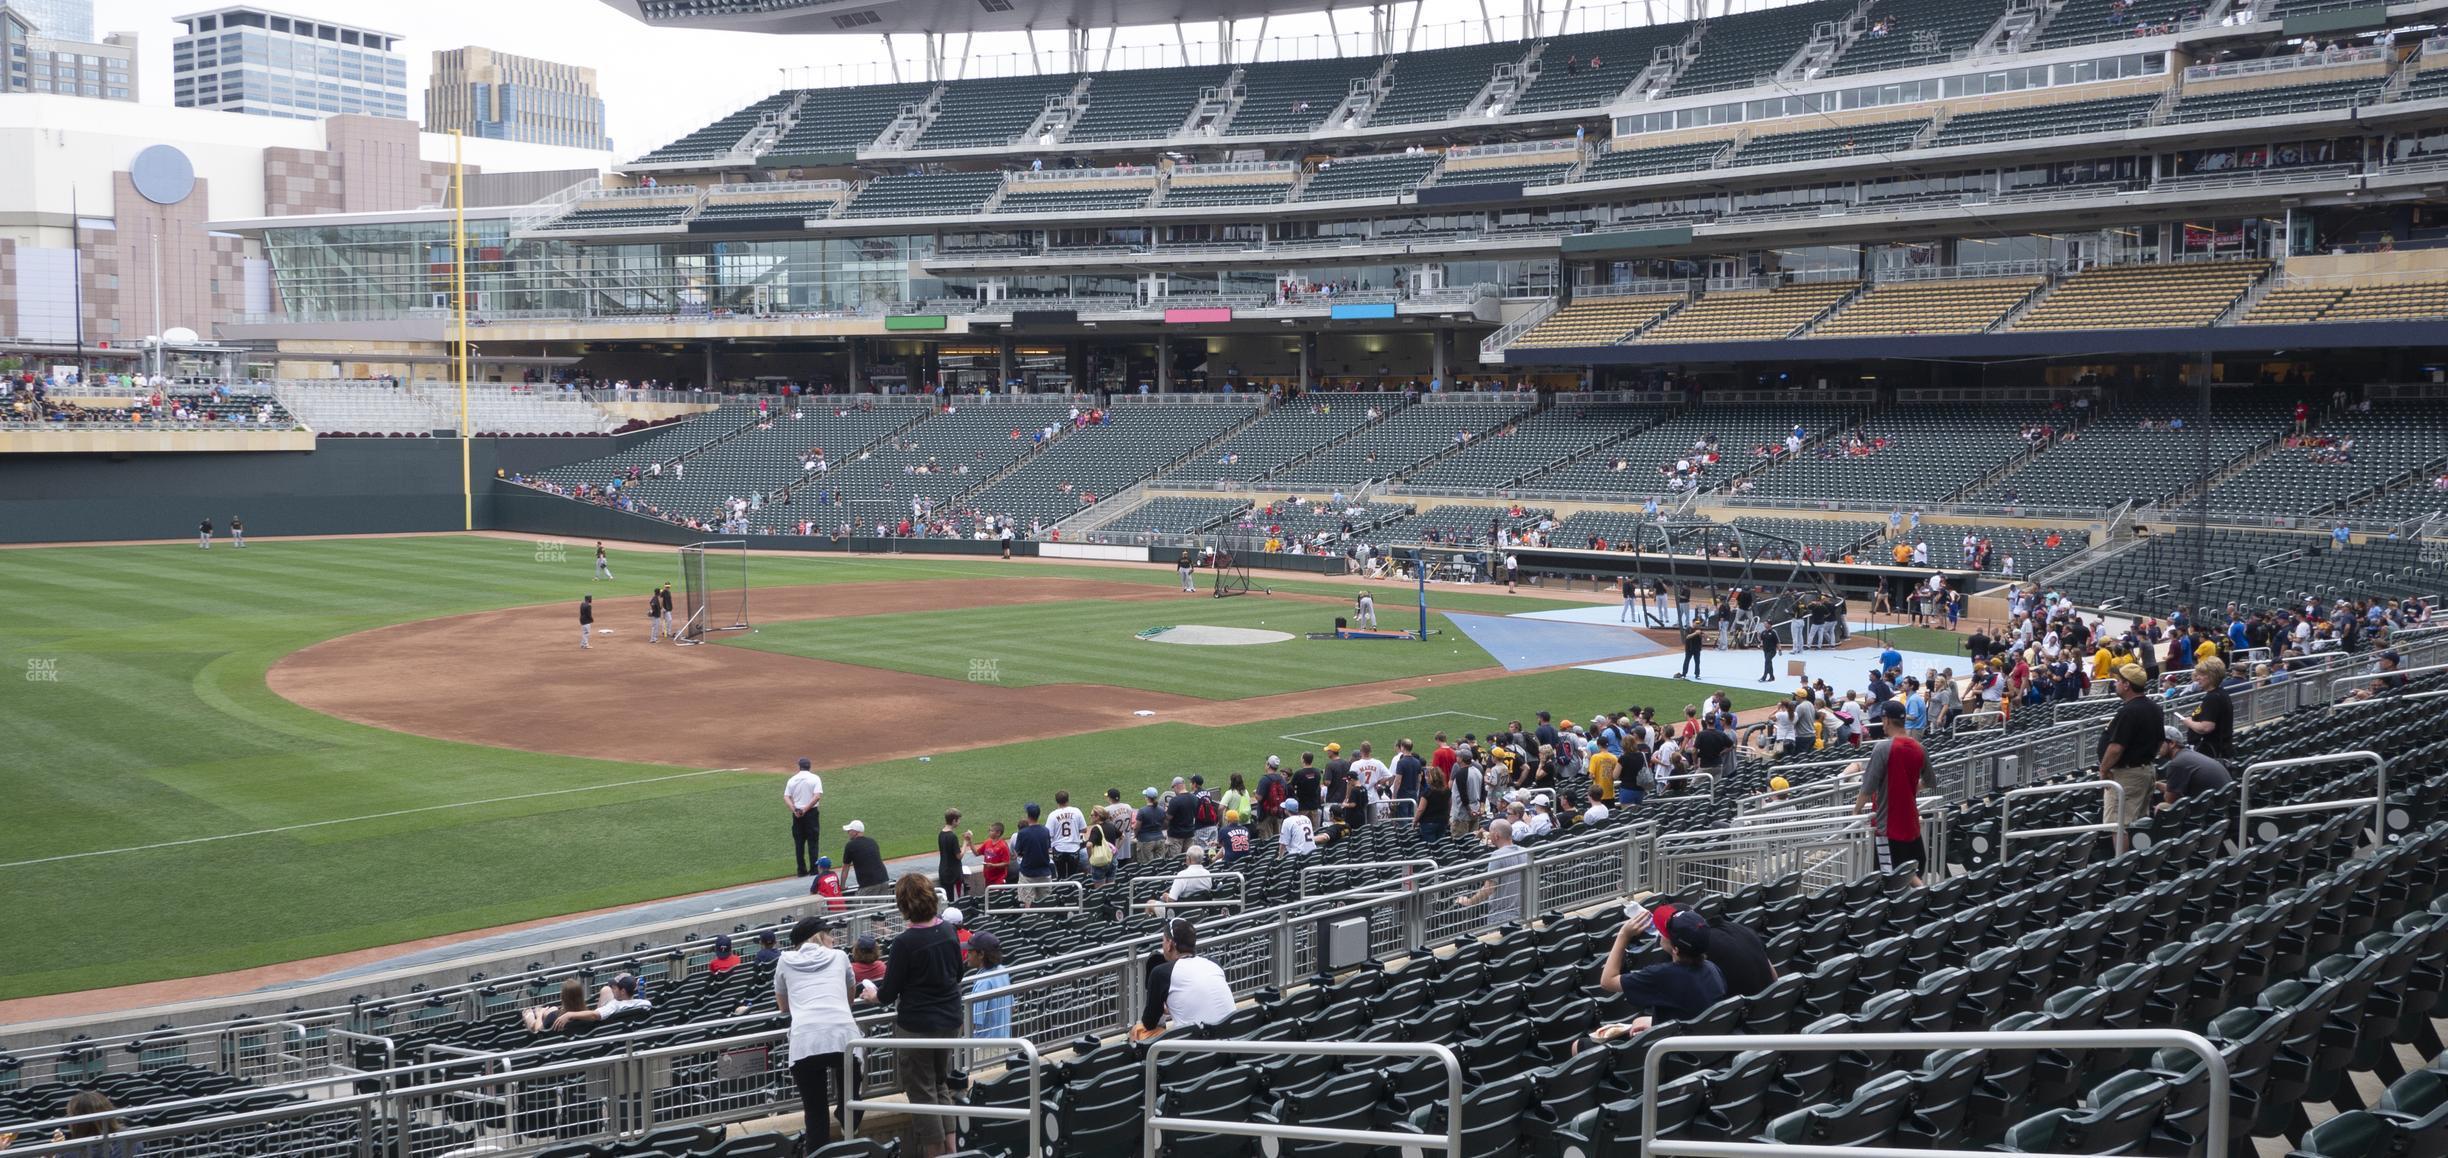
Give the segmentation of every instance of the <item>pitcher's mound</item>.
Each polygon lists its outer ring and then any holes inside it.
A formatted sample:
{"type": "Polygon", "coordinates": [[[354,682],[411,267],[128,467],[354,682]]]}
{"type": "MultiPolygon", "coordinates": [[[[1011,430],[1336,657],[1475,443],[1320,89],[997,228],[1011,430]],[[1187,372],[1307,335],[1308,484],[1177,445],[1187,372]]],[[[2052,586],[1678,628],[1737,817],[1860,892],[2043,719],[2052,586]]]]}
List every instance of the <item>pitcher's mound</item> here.
{"type": "Polygon", "coordinates": [[[1200,625],[1182,625],[1151,628],[1138,633],[1137,637],[1143,641],[1168,644],[1219,646],[1240,646],[1266,644],[1291,640],[1295,636],[1286,632],[1258,629],[1200,625]]]}

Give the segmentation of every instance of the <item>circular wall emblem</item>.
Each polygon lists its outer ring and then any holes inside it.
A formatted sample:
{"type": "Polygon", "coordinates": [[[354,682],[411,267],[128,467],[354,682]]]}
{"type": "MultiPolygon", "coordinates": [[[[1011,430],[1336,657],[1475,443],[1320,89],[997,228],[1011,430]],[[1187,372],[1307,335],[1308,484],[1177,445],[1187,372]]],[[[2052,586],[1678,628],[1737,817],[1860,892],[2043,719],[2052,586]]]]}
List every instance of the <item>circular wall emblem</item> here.
{"type": "Polygon", "coordinates": [[[172,146],[156,144],[141,150],[131,164],[129,172],[135,189],[150,202],[163,205],[175,205],[185,200],[192,192],[195,182],[195,172],[191,161],[182,151],[172,146]]]}

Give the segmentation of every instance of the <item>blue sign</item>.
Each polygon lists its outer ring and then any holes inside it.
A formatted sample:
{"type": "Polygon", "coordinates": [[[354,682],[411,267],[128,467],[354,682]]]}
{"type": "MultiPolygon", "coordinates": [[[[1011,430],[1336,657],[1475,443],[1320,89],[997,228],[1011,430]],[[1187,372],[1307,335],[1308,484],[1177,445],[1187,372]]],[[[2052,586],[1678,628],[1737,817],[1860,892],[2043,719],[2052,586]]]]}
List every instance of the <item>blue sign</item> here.
{"type": "Polygon", "coordinates": [[[1353,304],[1335,304],[1330,306],[1330,319],[1336,320],[1351,319],[1393,319],[1396,315],[1396,306],[1391,303],[1357,303],[1353,304]]]}

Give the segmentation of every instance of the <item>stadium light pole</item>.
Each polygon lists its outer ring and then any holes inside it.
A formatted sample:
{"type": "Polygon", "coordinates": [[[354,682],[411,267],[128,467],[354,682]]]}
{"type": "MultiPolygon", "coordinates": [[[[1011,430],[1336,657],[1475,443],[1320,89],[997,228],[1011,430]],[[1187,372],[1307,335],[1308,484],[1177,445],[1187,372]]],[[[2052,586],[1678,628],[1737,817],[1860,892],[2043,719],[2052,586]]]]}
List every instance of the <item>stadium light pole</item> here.
{"type": "Polygon", "coordinates": [[[466,230],[464,184],[463,132],[453,130],[453,266],[456,340],[456,375],[458,392],[463,494],[463,529],[473,531],[472,499],[471,430],[469,416],[469,374],[468,311],[466,273],[466,230]]]}

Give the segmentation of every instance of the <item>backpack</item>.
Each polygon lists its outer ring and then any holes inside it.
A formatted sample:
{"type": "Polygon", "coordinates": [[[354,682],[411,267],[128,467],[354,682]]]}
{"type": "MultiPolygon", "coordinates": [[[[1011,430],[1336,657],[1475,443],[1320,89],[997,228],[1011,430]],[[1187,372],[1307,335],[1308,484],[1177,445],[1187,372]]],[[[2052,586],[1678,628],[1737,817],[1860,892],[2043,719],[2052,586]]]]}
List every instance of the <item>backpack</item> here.
{"type": "Polygon", "coordinates": [[[1212,795],[1203,791],[1198,794],[1195,815],[1196,823],[1203,828],[1220,824],[1220,814],[1212,795]]]}
{"type": "Polygon", "coordinates": [[[1283,805],[1287,796],[1287,786],[1282,777],[1273,772],[1261,778],[1258,788],[1258,811],[1263,818],[1276,819],[1283,815],[1283,805]]]}

